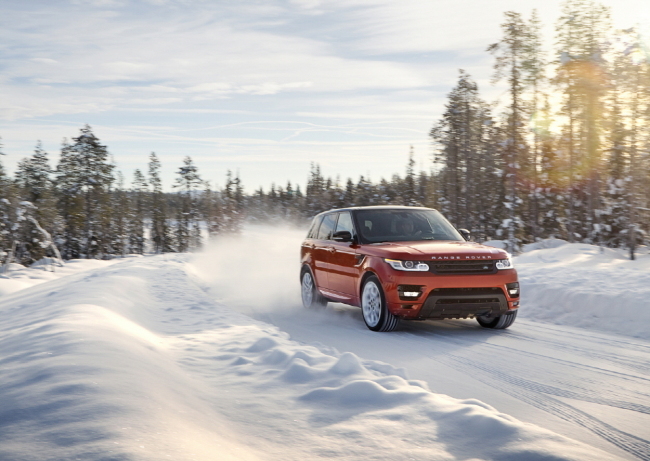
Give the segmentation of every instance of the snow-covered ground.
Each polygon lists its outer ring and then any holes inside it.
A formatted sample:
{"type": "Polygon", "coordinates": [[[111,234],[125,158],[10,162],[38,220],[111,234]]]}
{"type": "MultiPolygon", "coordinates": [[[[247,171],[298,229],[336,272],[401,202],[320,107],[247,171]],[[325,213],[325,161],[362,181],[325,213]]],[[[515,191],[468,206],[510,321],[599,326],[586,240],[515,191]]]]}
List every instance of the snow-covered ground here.
{"type": "Polygon", "coordinates": [[[5,266],[0,266],[0,297],[42,283],[79,272],[102,267],[120,261],[117,259],[109,261],[93,260],[79,260],[68,261],[62,266],[55,262],[46,261],[46,263],[38,262],[28,268],[18,264],[10,264],[5,273],[5,266]]]}
{"type": "MultiPolygon", "coordinates": [[[[544,308],[544,292],[532,258],[555,255],[555,269],[570,277],[580,258],[566,259],[570,248],[534,251],[519,258],[524,290],[522,314],[510,330],[495,332],[482,329],[473,321],[409,322],[392,334],[368,332],[357,309],[337,304],[316,312],[300,308],[297,257],[302,230],[251,228],[243,239],[219,242],[197,255],[167,255],[98,263],[95,267],[0,297],[0,459],[5,460],[214,460],[370,459],[379,460],[583,460],[650,459],[650,342],[640,338],[593,331],[590,322],[572,326],[573,316],[553,316],[554,325],[542,322],[536,311],[544,308]]],[[[601,265],[635,273],[635,267],[613,259],[601,265]]],[[[647,270],[641,269],[636,280],[635,292],[647,289],[647,270]]],[[[565,280],[557,291],[575,288],[565,280]]],[[[609,279],[612,271],[601,268],[609,279]]]]}
{"type": "Polygon", "coordinates": [[[526,300],[526,307],[521,313],[524,318],[565,325],[582,327],[607,332],[612,332],[639,338],[650,339],[650,255],[647,247],[640,248],[634,261],[630,260],[628,252],[620,249],[610,249],[584,244],[568,244],[558,240],[549,242],[551,248],[529,251],[515,258],[522,285],[522,292],[526,300]]]}

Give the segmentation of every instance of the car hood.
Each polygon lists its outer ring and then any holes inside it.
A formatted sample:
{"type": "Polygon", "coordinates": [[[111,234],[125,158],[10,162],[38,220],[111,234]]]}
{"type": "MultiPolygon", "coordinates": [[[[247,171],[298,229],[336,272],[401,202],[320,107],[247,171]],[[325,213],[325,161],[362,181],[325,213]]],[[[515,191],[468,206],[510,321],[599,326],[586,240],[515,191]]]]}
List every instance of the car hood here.
{"type": "Polygon", "coordinates": [[[474,242],[446,241],[421,241],[419,242],[388,242],[377,244],[363,245],[363,252],[368,254],[385,258],[419,260],[461,260],[484,259],[504,259],[508,257],[508,253],[504,250],[479,244],[474,242]]]}

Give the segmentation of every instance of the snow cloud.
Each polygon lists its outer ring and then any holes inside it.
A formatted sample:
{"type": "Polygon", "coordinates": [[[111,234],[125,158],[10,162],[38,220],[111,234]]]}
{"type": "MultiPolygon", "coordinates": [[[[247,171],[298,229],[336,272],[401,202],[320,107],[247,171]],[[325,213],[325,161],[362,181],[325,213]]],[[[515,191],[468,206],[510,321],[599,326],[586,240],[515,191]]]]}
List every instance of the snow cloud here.
{"type": "Polygon", "coordinates": [[[192,271],[199,279],[207,291],[218,296],[218,301],[229,306],[234,306],[248,311],[253,305],[256,311],[269,312],[280,309],[301,309],[299,274],[300,265],[299,253],[300,245],[306,234],[306,230],[293,227],[275,226],[248,226],[245,237],[236,236],[221,238],[207,245],[203,251],[195,255],[191,262],[192,271]]]}

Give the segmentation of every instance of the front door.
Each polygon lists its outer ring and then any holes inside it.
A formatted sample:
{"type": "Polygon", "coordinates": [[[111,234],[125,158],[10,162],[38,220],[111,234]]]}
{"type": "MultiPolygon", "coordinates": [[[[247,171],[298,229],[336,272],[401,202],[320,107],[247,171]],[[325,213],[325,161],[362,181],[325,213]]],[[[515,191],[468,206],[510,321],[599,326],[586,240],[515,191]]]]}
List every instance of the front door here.
{"type": "MultiPolygon", "coordinates": [[[[356,297],[356,281],[359,275],[359,269],[356,267],[357,261],[356,245],[351,242],[337,242],[332,240],[330,243],[332,249],[330,255],[330,266],[328,274],[330,290],[351,297],[356,297]]],[[[335,230],[335,232],[342,231],[348,231],[354,236],[355,232],[350,211],[340,212],[335,230]]]]}

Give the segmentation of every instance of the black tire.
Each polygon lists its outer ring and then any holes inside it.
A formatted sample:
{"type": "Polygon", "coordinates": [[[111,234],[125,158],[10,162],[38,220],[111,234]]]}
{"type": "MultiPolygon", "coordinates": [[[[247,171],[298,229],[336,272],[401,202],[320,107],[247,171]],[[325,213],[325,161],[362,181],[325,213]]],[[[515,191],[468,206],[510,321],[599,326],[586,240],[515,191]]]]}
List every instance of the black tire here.
{"type": "Polygon", "coordinates": [[[485,328],[496,329],[505,329],[511,326],[514,322],[517,316],[518,311],[516,309],[514,312],[495,317],[485,317],[477,316],[476,319],[478,321],[479,325],[485,328]]]}
{"type": "Polygon", "coordinates": [[[318,290],[313,276],[311,270],[305,266],[301,272],[301,294],[303,306],[306,308],[323,308],[327,306],[327,299],[322,296],[318,290]]]}
{"type": "Polygon", "coordinates": [[[374,275],[367,278],[361,290],[361,305],[364,321],[369,329],[373,331],[386,332],[392,331],[397,327],[400,319],[389,312],[387,306],[384,293],[379,279],[374,275]]]}

